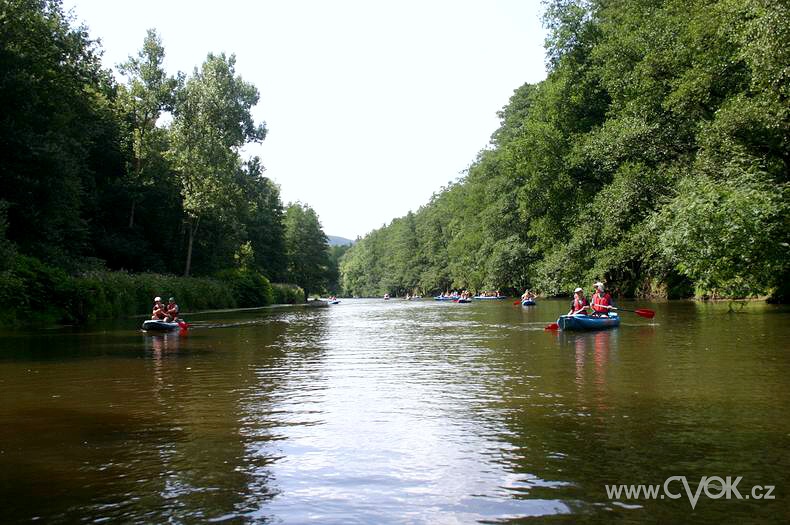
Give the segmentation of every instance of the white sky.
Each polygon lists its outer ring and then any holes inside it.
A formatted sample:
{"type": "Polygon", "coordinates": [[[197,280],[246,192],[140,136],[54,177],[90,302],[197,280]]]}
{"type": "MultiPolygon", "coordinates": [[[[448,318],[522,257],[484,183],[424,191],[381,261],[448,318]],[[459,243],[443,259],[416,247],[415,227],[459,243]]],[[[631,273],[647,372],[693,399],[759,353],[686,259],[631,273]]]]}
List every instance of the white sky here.
{"type": "Polygon", "coordinates": [[[312,0],[252,1],[138,0],[132,3],[101,0],[64,0],[65,9],[73,8],[77,19],[87,25],[92,38],[101,38],[105,67],[114,67],[139,51],[148,28],[157,29],[165,48],[167,71],[191,73],[211,51],[237,54],[236,72],[259,89],[262,98],[253,113],[257,121],[266,121],[269,133],[265,141],[246,150],[261,157],[268,176],[281,186],[283,202],[299,200],[312,206],[319,214],[325,233],[354,239],[426,203],[430,196],[471,164],[499,124],[496,114],[520,85],[545,79],[540,0],[414,1],[312,0]]]}

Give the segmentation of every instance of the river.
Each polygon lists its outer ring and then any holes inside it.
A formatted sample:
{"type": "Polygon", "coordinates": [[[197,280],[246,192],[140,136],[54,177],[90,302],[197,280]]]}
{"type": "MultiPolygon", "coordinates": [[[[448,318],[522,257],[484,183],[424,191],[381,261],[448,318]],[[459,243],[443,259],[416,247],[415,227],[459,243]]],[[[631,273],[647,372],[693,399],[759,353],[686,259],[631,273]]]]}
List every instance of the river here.
{"type": "Polygon", "coordinates": [[[549,332],[542,329],[568,307],[568,301],[541,301],[533,308],[514,307],[510,300],[456,304],[431,301],[344,300],[328,309],[285,308],[191,315],[189,335],[148,335],[139,331],[139,319],[105,325],[0,334],[0,493],[5,521],[163,523],[226,522],[323,523],[495,523],[548,521],[566,523],[785,523],[790,521],[790,309],[757,303],[731,313],[726,305],[688,302],[624,303],[622,307],[655,309],[654,320],[623,312],[620,328],[592,333],[549,332]],[[661,496],[634,498],[610,496],[606,485],[661,485],[661,496]],[[721,496],[728,475],[739,495],[721,496]]]}

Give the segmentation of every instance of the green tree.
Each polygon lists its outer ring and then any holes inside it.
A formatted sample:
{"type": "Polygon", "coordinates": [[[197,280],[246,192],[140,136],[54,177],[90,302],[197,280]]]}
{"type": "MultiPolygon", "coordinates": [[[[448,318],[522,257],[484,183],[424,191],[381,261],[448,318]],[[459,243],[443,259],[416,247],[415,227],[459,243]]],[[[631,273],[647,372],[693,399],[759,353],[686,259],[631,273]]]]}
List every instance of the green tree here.
{"type": "Polygon", "coordinates": [[[247,205],[243,210],[242,221],[246,227],[247,238],[254,253],[254,266],[272,281],[279,282],[287,280],[287,260],[285,246],[284,210],[278,186],[271,180],[263,176],[264,169],[259,158],[255,157],[246,162],[240,174],[240,182],[247,205]]]}
{"type": "Polygon", "coordinates": [[[258,89],[235,74],[235,56],[209,54],[201,69],[197,69],[178,93],[171,130],[171,157],[181,182],[184,210],[187,216],[187,254],[184,274],[189,276],[195,237],[202,217],[209,215],[221,222],[230,221],[237,217],[236,206],[242,199],[242,191],[237,182],[237,174],[241,167],[239,149],[249,142],[261,142],[266,136],[265,124],[255,125],[250,110],[259,101],[258,89]]]}
{"type": "Polygon", "coordinates": [[[166,129],[156,126],[163,111],[173,111],[176,90],[183,81],[181,73],[178,78],[168,76],[162,66],[165,54],[161,41],[155,30],[149,29],[144,40],[143,46],[136,56],[129,57],[127,61],[119,66],[119,71],[126,77],[126,84],[120,87],[118,101],[128,127],[127,134],[131,159],[127,168],[126,189],[130,196],[131,203],[128,228],[134,228],[135,210],[141,198],[141,187],[163,182],[169,172],[168,167],[164,161],[164,154],[167,149],[166,129]]]}
{"type": "Polygon", "coordinates": [[[328,252],[328,240],[322,229],[317,215],[313,209],[307,205],[298,202],[289,204],[285,214],[285,243],[288,260],[288,267],[289,281],[298,285],[304,290],[306,300],[311,292],[322,292],[327,283],[330,262],[328,252]]]}
{"type": "Polygon", "coordinates": [[[35,255],[48,261],[73,268],[83,265],[90,250],[90,225],[88,219],[96,207],[96,186],[120,175],[120,154],[118,146],[118,124],[112,110],[114,87],[111,74],[102,68],[98,48],[82,27],[72,28],[60,2],[55,0],[8,0],[0,3],[0,105],[3,109],[0,121],[0,199],[7,202],[8,238],[17,244],[22,252],[35,255]]]}

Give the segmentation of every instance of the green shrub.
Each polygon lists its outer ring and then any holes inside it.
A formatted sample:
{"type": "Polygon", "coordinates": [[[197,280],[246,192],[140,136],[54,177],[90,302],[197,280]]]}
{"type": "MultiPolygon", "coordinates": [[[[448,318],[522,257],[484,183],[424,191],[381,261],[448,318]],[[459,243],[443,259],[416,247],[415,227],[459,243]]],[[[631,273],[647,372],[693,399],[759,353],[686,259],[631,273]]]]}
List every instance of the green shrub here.
{"type": "Polygon", "coordinates": [[[218,278],[224,283],[230,287],[237,306],[246,308],[264,306],[272,304],[273,300],[273,294],[272,287],[267,278],[260,273],[253,270],[245,269],[231,269],[222,271],[218,274],[218,278]]]}
{"type": "Polygon", "coordinates": [[[272,283],[272,287],[274,298],[274,304],[300,304],[304,302],[304,292],[301,287],[292,284],[278,283],[272,283]]]}
{"type": "Polygon", "coordinates": [[[62,270],[47,265],[32,257],[15,255],[8,268],[0,273],[0,303],[7,306],[0,311],[0,322],[6,325],[76,323],[149,314],[154,296],[161,296],[164,300],[173,295],[184,313],[211,309],[266,306],[273,303],[292,304],[303,302],[304,292],[300,287],[288,284],[271,284],[261,273],[243,269],[225,270],[216,278],[186,278],[152,273],[134,274],[123,272],[97,271],[71,276],[62,270]]]}

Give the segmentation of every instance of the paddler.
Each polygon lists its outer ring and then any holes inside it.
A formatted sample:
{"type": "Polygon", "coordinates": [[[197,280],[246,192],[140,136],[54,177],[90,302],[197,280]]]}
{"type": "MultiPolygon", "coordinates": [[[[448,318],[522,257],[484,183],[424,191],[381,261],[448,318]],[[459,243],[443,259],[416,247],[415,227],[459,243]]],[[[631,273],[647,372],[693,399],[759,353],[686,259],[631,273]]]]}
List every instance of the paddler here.
{"type": "Polygon", "coordinates": [[[608,316],[610,311],[613,307],[611,304],[611,297],[609,293],[605,292],[605,288],[602,282],[596,282],[594,286],[595,291],[591,298],[591,305],[592,315],[599,316],[608,316]]]}

